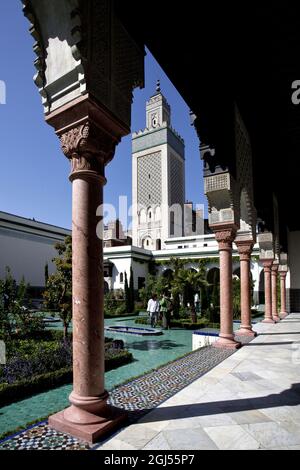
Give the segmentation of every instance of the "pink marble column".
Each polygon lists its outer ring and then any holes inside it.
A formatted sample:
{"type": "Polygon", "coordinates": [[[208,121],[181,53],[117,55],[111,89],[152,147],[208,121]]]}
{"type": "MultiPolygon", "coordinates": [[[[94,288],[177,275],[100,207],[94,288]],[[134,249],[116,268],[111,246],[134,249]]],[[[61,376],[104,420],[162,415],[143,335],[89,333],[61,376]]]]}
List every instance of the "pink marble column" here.
{"type": "Polygon", "coordinates": [[[280,317],[278,315],[277,296],[277,284],[278,264],[273,264],[271,268],[271,274],[272,302],[272,317],[275,322],[276,322],[280,321],[280,317]]]}
{"type": "Polygon", "coordinates": [[[232,243],[236,235],[236,229],[231,227],[225,227],[220,230],[215,230],[215,235],[219,246],[220,266],[220,329],[219,340],[212,345],[215,347],[231,349],[236,349],[240,347],[241,343],[235,341],[233,331],[233,311],[232,288],[232,243]]]}
{"type": "Polygon", "coordinates": [[[264,273],[265,293],[265,318],[262,323],[275,323],[272,317],[272,304],[271,283],[271,269],[273,262],[273,260],[267,259],[262,261],[264,269],[264,273]]]}
{"type": "Polygon", "coordinates": [[[287,273],[285,272],[279,272],[280,277],[281,297],[281,310],[280,315],[282,319],[286,317],[288,314],[286,306],[286,279],[287,273]]]}
{"type": "Polygon", "coordinates": [[[236,241],[237,246],[240,258],[241,287],[241,324],[240,328],[236,333],[237,335],[254,337],[258,334],[253,331],[251,323],[251,282],[250,271],[250,263],[251,255],[253,247],[253,243],[252,239],[247,241],[236,241]]]}
{"type": "Polygon", "coordinates": [[[70,160],[72,169],[70,177],[72,184],[72,235],[73,331],[73,390],[69,398],[71,406],[49,418],[49,425],[59,431],[65,432],[92,443],[118,425],[126,416],[124,412],[107,405],[108,394],[105,389],[104,382],[104,348],[103,273],[102,232],[96,229],[101,219],[97,214],[97,210],[103,203],[103,187],[106,181],[104,174],[105,165],[112,157],[117,140],[94,124],[90,119],[87,122],[76,126],[60,135],[63,151],[70,160]]]}

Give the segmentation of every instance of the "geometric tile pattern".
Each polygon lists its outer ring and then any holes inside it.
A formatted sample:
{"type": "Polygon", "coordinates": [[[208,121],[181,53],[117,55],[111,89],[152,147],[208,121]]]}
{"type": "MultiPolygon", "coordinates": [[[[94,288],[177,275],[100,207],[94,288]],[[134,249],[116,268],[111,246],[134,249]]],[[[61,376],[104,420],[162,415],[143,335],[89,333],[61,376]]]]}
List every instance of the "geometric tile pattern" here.
{"type": "Polygon", "coordinates": [[[0,446],[0,450],[88,450],[91,448],[88,444],[81,442],[70,436],[57,432],[54,430],[49,428],[45,421],[44,422],[24,432],[3,441],[0,446]]]}
{"type": "Polygon", "coordinates": [[[162,169],[161,152],[157,152],[151,154],[145,155],[138,158],[138,194],[137,201],[138,205],[141,205],[146,207],[154,205],[162,205],[162,169]],[[151,195],[151,199],[149,199],[149,195],[151,195]]]}
{"type": "Polygon", "coordinates": [[[232,351],[207,347],[186,356],[145,375],[130,382],[116,388],[110,395],[110,403],[115,406],[131,411],[142,410],[146,412],[154,408],[211,369],[231,355],[232,351]]]}
{"type": "MultiPolygon", "coordinates": [[[[223,349],[216,349],[210,346],[196,351],[169,364],[163,366],[158,369],[132,381],[115,388],[110,394],[109,403],[117,407],[128,410],[128,418],[129,424],[133,423],[166,400],[213,368],[235,352],[223,349]]],[[[86,450],[94,448],[85,443],[65,434],[52,430],[45,421],[0,442],[0,450],[86,450]]],[[[95,447],[99,447],[99,443],[95,447]]]]}

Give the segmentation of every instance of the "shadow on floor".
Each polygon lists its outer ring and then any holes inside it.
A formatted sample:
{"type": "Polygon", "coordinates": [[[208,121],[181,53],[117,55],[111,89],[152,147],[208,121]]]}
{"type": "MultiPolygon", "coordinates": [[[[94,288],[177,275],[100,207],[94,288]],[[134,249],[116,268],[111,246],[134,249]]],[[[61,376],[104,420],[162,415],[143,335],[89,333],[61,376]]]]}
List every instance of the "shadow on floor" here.
{"type": "Polygon", "coordinates": [[[292,323],[290,324],[300,323],[300,321],[291,320],[285,321],[287,320],[283,320],[279,323],[282,324],[280,323],[285,324],[292,323]]]}
{"type": "Polygon", "coordinates": [[[243,347],[254,346],[269,346],[280,345],[284,345],[293,344],[297,342],[298,341],[283,341],[281,342],[277,342],[261,343],[257,342],[253,343],[247,343],[243,345],[243,347]]]}
{"type": "Polygon", "coordinates": [[[171,340],[165,340],[157,341],[146,340],[148,341],[135,342],[128,344],[128,348],[131,349],[139,350],[143,351],[148,350],[158,350],[156,349],[168,350],[180,347],[184,347],[184,345],[173,341],[171,340]]]}
{"type": "Polygon", "coordinates": [[[282,335],[295,335],[293,334],[298,335],[296,334],[300,335],[300,331],[298,332],[284,332],[268,333],[260,333],[257,335],[258,337],[261,336],[265,336],[282,335]]]}
{"type": "Polygon", "coordinates": [[[143,422],[155,422],[204,416],[213,415],[224,413],[230,413],[284,406],[296,406],[300,404],[300,384],[296,383],[289,389],[277,394],[272,394],[264,397],[260,397],[245,399],[218,401],[219,402],[196,403],[188,405],[182,405],[143,410],[146,415],[143,419],[143,422]]]}

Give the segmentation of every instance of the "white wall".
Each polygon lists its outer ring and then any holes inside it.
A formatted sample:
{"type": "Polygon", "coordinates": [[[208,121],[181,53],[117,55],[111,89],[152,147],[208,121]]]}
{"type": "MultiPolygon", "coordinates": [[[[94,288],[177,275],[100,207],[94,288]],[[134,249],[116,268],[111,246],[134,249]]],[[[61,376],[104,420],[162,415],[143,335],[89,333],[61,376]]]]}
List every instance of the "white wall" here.
{"type": "Polygon", "coordinates": [[[146,280],[148,273],[148,263],[140,263],[134,260],[132,261],[132,265],[134,276],[134,289],[138,289],[138,277],[144,277],[146,280]]]}
{"type": "Polygon", "coordinates": [[[26,281],[32,286],[44,286],[44,272],[45,264],[48,263],[49,267],[49,275],[53,272],[55,268],[51,260],[57,255],[54,245],[58,240],[49,241],[49,239],[44,239],[40,237],[27,237],[15,236],[13,232],[9,232],[5,234],[0,233],[0,278],[3,278],[5,274],[5,267],[8,266],[11,268],[13,277],[14,277],[18,283],[24,275],[26,281]]]}
{"type": "Polygon", "coordinates": [[[129,285],[130,278],[130,274],[131,258],[117,258],[110,261],[112,261],[114,265],[112,273],[112,288],[115,289],[124,289],[125,285],[125,273],[126,271],[128,282],[129,285]],[[124,273],[123,279],[123,283],[120,282],[120,273],[124,273]]]}
{"type": "Polygon", "coordinates": [[[299,250],[300,244],[300,231],[296,231],[294,232],[289,232],[288,246],[289,248],[289,257],[290,279],[290,289],[300,289],[300,248],[299,250]]]}

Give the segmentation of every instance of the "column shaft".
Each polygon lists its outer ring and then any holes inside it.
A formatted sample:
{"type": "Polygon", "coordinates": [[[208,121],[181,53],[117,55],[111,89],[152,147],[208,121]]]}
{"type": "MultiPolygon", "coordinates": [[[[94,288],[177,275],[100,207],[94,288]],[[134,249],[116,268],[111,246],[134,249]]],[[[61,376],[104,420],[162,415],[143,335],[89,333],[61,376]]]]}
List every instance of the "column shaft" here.
{"type": "Polygon", "coordinates": [[[236,230],[228,228],[220,231],[216,231],[215,235],[219,245],[220,267],[220,329],[219,340],[213,344],[215,347],[235,349],[242,345],[234,340],[233,327],[233,310],[232,287],[232,242],[235,238],[236,230]]]}
{"type": "Polygon", "coordinates": [[[287,273],[285,272],[280,272],[280,278],[281,296],[281,310],[280,314],[281,318],[285,318],[288,314],[286,306],[286,277],[287,273]]]}
{"type": "Polygon", "coordinates": [[[265,323],[274,323],[274,321],[272,317],[272,304],[271,283],[271,268],[273,261],[274,260],[266,260],[264,261],[263,262],[264,271],[265,291],[265,319],[262,321],[265,323]]]}
{"type": "Polygon", "coordinates": [[[277,281],[278,265],[273,265],[271,269],[271,274],[272,294],[272,317],[274,321],[280,321],[280,317],[278,315],[277,296],[277,281]]]}
{"type": "Polygon", "coordinates": [[[74,393],[80,397],[94,397],[101,396],[104,392],[104,334],[103,296],[102,241],[97,237],[96,230],[97,224],[96,211],[99,205],[103,203],[103,183],[93,176],[73,180],[73,199],[72,222],[73,252],[72,274],[73,278],[73,373],[74,379],[73,383],[74,393]]]}
{"type": "Polygon", "coordinates": [[[252,330],[251,319],[251,287],[250,280],[251,282],[250,271],[250,261],[253,244],[252,240],[250,241],[236,241],[240,257],[240,272],[241,303],[241,325],[239,329],[236,334],[243,336],[256,336],[256,333],[252,330]]]}
{"type": "Polygon", "coordinates": [[[72,292],[73,302],[72,306],[73,320],[73,390],[69,397],[71,406],[49,418],[49,425],[58,430],[88,441],[93,442],[119,424],[127,416],[124,412],[112,407],[107,404],[108,393],[104,389],[104,369],[105,359],[104,352],[103,269],[103,244],[102,235],[97,229],[97,225],[101,220],[97,215],[97,210],[103,203],[103,187],[106,181],[104,175],[105,163],[112,158],[116,139],[95,126],[93,122],[89,121],[69,130],[61,136],[62,147],[65,154],[71,161],[72,169],[70,177],[72,184],[72,292]]]}

